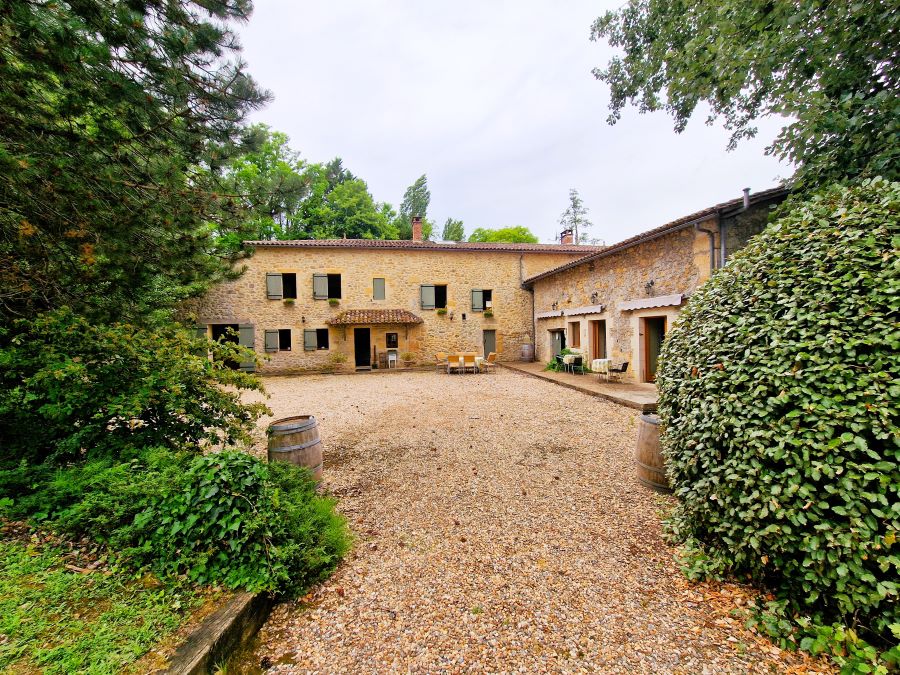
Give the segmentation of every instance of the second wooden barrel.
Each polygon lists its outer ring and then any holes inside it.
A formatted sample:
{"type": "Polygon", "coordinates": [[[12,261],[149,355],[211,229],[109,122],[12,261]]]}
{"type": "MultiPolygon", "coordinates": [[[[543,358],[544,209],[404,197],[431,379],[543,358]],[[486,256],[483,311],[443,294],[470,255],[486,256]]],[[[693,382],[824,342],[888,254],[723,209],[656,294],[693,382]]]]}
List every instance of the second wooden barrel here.
{"type": "Polygon", "coordinates": [[[311,415],[284,418],[271,423],[268,429],[268,458],[270,462],[278,461],[308,467],[317,481],[321,480],[323,465],[323,452],[316,418],[311,415]]]}
{"type": "Polygon", "coordinates": [[[662,456],[659,432],[659,420],[657,414],[642,414],[639,419],[635,459],[638,479],[643,484],[655,490],[662,492],[671,492],[665,472],[664,460],[662,456]]]}

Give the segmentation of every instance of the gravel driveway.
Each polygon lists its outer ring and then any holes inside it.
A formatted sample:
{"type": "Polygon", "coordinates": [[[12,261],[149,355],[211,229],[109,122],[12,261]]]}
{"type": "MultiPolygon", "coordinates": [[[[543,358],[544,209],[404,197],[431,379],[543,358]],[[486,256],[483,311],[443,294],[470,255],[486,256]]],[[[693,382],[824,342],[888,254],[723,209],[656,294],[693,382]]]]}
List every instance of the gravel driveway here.
{"type": "Polygon", "coordinates": [[[294,672],[644,672],[648,673],[803,672],[819,664],[797,658],[742,628],[742,622],[729,614],[747,603],[747,591],[734,585],[686,583],[662,537],[660,518],[673,503],[638,484],[632,464],[637,412],[555,385],[500,369],[496,374],[459,376],[423,372],[265,379],[276,416],[315,414],[325,445],[325,486],[338,497],[357,537],[354,550],[334,576],[301,600],[278,606],[261,632],[256,650],[239,665],[241,671],[294,672]]]}

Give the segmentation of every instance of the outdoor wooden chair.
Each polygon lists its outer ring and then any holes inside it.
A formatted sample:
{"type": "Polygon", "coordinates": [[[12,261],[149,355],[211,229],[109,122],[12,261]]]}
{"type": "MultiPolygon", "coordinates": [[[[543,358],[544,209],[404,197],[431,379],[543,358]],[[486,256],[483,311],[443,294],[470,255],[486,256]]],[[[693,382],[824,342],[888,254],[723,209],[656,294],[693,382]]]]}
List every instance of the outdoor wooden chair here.
{"type": "Polygon", "coordinates": [[[435,355],[436,363],[436,370],[439,372],[447,369],[448,365],[448,354],[443,352],[439,352],[435,355]]]}
{"type": "Polygon", "coordinates": [[[476,359],[475,361],[476,356],[475,353],[464,353],[463,356],[463,372],[467,372],[470,368],[473,373],[477,373],[476,359]]]}
{"type": "Polygon", "coordinates": [[[608,370],[610,378],[611,376],[616,382],[625,374],[628,368],[629,362],[625,361],[620,367],[609,366],[608,370]]]}
{"type": "Polygon", "coordinates": [[[495,352],[490,352],[483,362],[482,361],[482,366],[486,372],[490,372],[496,369],[497,355],[495,352]]]}
{"type": "Polygon", "coordinates": [[[457,353],[450,353],[447,358],[446,367],[449,375],[455,371],[460,373],[462,369],[460,363],[461,355],[457,353]]]}

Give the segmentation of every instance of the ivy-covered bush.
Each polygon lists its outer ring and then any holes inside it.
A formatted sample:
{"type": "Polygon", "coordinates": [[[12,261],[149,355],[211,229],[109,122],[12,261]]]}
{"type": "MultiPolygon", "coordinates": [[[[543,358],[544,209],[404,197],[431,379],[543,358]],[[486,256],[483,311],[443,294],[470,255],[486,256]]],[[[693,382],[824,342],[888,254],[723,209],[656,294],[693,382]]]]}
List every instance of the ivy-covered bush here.
{"type": "Polygon", "coordinates": [[[263,404],[243,405],[240,400],[239,389],[262,389],[259,379],[249,374],[229,368],[226,363],[251,357],[234,344],[194,338],[176,327],[142,328],[126,324],[95,325],[69,311],[60,310],[0,328],[0,464],[27,460],[35,464],[49,460],[59,463],[102,457],[134,456],[136,449],[163,446],[175,449],[197,449],[201,441],[232,443],[245,440],[247,431],[266,408],[263,404]],[[214,360],[207,359],[207,350],[212,351],[214,360]]]}
{"type": "Polygon", "coordinates": [[[265,463],[238,450],[195,457],[183,478],[165,498],[136,517],[135,525],[144,531],[143,548],[152,565],[161,573],[185,573],[197,583],[220,583],[229,587],[284,592],[298,591],[323,578],[331,572],[349,548],[350,542],[345,520],[334,508],[335,500],[316,494],[314,481],[307,469],[283,463],[265,463]]]}
{"type": "MultiPolygon", "coordinates": [[[[758,582],[776,593],[772,604],[792,626],[843,626],[889,648],[900,623],[898,596],[900,584],[900,262],[900,184],[874,179],[852,188],[835,187],[797,204],[740,252],[692,297],[665,342],[658,374],[663,445],[669,477],[679,501],[672,523],[673,531],[686,546],[696,574],[729,573],[758,582]]],[[[802,647],[817,644],[808,632],[802,647]]]]}

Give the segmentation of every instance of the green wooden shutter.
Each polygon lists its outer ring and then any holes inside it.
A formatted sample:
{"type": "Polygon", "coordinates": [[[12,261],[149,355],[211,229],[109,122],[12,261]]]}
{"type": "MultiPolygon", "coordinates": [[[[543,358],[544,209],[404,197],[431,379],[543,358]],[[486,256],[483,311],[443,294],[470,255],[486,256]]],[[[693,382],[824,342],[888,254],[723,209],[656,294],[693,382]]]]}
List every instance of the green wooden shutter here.
{"type": "Polygon", "coordinates": [[[266,352],[275,352],[279,351],[279,330],[264,330],[264,348],[266,352]]]}
{"type": "Polygon", "coordinates": [[[420,287],[421,309],[435,309],[435,289],[434,285],[421,285],[420,287]]]}
{"type": "Polygon", "coordinates": [[[314,299],[328,299],[328,279],[326,274],[313,274],[313,295],[314,299]]]}
{"type": "Polygon", "coordinates": [[[385,279],[381,278],[373,278],[373,300],[385,300],[385,279]]]}
{"type": "Polygon", "coordinates": [[[208,326],[204,325],[196,325],[194,328],[194,334],[196,338],[208,338],[208,326]]]}
{"type": "Polygon", "coordinates": [[[317,348],[317,331],[314,329],[304,329],[304,351],[315,351],[317,348]]]}
{"type": "Polygon", "coordinates": [[[267,299],[283,299],[283,284],[282,275],[279,273],[266,273],[266,283],[267,299]]]}
{"type": "MultiPolygon", "coordinates": [[[[251,350],[255,350],[255,332],[253,324],[240,324],[238,332],[239,338],[239,345],[247,348],[251,350]]],[[[255,359],[241,362],[239,366],[241,370],[249,372],[254,372],[256,368],[256,363],[255,359]]]]}
{"type": "Polygon", "coordinates": [[[484,310],[483,290],[479,289],[473,289],[471,292],[471,312],[480,312],[484,310]]]}

